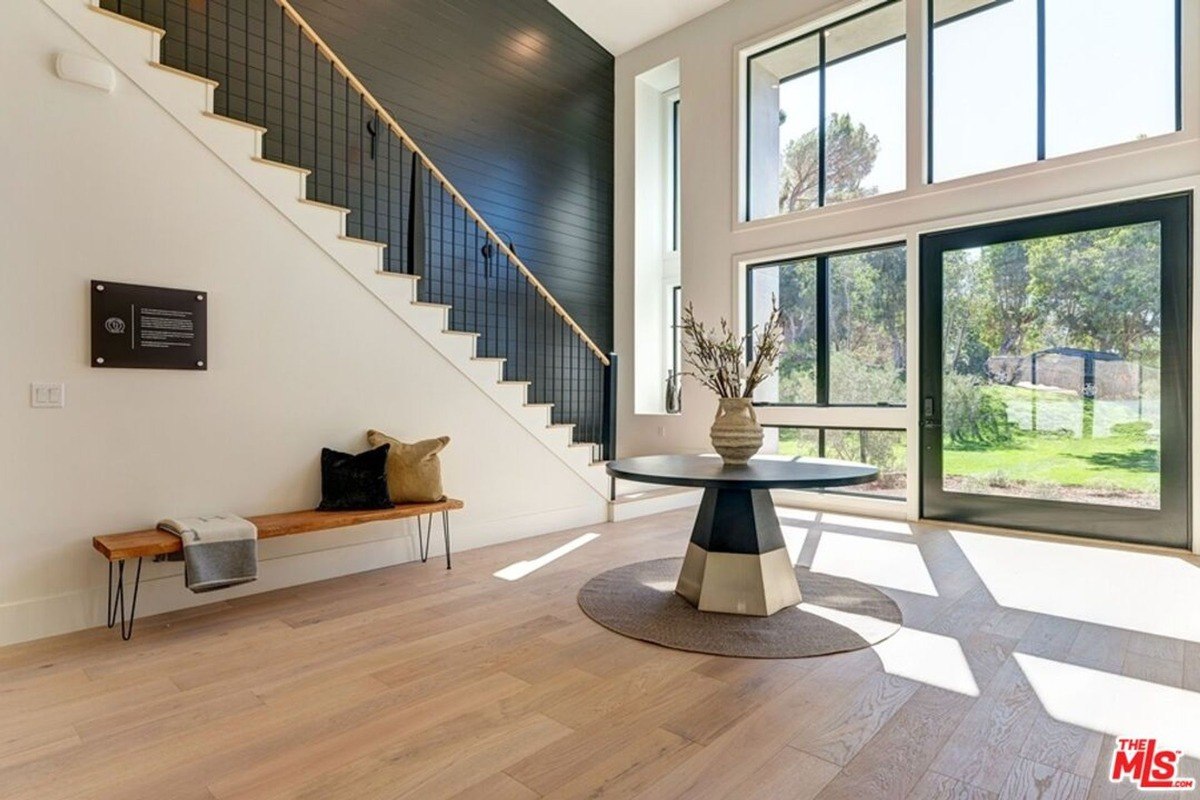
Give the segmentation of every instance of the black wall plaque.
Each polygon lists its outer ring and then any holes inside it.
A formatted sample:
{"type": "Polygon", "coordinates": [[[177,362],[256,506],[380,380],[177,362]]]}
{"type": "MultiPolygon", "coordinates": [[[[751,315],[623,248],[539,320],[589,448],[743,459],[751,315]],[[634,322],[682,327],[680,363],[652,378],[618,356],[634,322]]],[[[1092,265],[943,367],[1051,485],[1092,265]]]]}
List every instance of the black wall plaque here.
{"type": "Polygon", "coordinates": [[[91,281],[91,300],[92,366],[102,368],[129,368],[207,370],[207,292],[173,289],[99,281],[91,281]]]}

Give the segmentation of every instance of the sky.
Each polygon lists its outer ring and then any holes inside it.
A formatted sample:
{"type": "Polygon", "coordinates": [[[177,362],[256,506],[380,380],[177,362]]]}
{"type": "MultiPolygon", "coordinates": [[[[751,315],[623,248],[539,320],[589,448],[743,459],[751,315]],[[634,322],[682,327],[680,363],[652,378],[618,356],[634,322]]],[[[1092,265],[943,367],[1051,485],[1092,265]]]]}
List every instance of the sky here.
{"type": "MultiPolygon", "coordinates": [[[[1172,131],[1175,125],[1174,0],[1046,0],[1047,157],[1063,155],[1172,131]]],[[[946,180],[1037,160],[1037,109],[1036,0],[1015,0],[937,28],[934,41],[934,180],[946,180]]],[[[887,192],[905,187],[904,43],[898,43],[827,68],[827,112],[848,113],[881,140],[875,167],[863,184],[887,192]]],[[[817,77],[813,74],[781,84],[780,103],[789,114],[781,129],[781,147],[814,127],[817,116],[817,77]]]]}

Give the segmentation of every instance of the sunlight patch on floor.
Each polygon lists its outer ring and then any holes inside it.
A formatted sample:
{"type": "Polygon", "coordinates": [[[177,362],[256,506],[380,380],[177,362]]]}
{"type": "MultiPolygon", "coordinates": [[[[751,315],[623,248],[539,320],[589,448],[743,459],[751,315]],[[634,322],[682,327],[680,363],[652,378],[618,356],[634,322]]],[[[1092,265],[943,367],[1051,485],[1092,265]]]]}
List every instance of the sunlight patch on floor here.
{"type": "Polygon", "coordinates": [[[822,525],[831,525],[846,528],[911,536],[914,532],[912,525],[903,521],[827,513],[820,513],[817,521],[822,525]]]}
{"type": "Polygon", "coordinates": [[[903,627],[897,634],[872,647],[880,659],[887,673],[974,697],[979,696],[979,688],[959,641],[951,637],[903,627]]]}
{"type": "Polygon", "coordinates": [[[586,533],[536,559],[517,562],[493,573],[494,577],[509,581],[516,581],[545,566],[590,542],[600,537],[598,533],[586,533]]]}
{"type": "Polygon", "coordinates": [[[804,529],[784,527],[782,533],[790,560],[793,565],[797,564],[808,536],[808,531],[804,529]]]}
{"type": "Polygon", "coordinates": [[[857,633],[865,640],[877,639],[888,634],[898,628],[896,623],[878,619],[874,617],[844,611],[802,601],[797,608],[848,628],[857,633]]]}
{"type": "Polygon", "coordinates": [[[812,571],[845,577],[879,586],[936,597],[938,593],[920,550],[916,544],[871,538],[825,530],[821,535],[811,567],[812,571]]]}
{"type": "Polygon", "coordinates": [[[797,508],[779,506],[775,506],[776,514],[780,522],[781,526],[795,528],[808,529],[811,525],[819,516],[819,512],[797,508]]]}
{"type": "Polygon", "coordinates": [[[952,530],[953,538],[998,605],[1200,643],[1200,589],[1200,569],[1175,556],[952,530]]]}
{"type": "MultiPolygon", "coordinates": [[[[979,688],[959,642],[951,637],[908,628],[902,628],[888,638],[872,647],[887,673],[973,697],[979,696],[979,688]]],[[[854,614],[807,603],[801,603],[798,608],[849,628],[868,640],[876,638],[895,628],[895,624],[864,615],[854,614]]]]}
{"type": "Polygon", "coordinates": [[[1161,749],[1177,749],[1192,757],[1200,757],[1200,694],[1186,690],[1015,652],[1014,657],[1048,713],[1057,720],[1118,737],[1157,738],[1161,749]]]}

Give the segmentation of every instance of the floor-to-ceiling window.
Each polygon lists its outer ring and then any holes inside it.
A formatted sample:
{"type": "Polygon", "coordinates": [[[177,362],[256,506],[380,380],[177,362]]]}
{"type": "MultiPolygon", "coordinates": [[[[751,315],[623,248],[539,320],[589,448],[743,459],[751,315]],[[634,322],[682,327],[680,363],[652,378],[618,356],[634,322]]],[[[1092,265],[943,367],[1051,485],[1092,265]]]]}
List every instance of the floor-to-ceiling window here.
{"type": "Polygon", "coordinates": [[[1011,221],[928,235],[922,241],[922,348],[923,500],[925,516],[1182,546],[1188,544],[1188,403],[1190,196],[1182,195],[1011,221]]]}

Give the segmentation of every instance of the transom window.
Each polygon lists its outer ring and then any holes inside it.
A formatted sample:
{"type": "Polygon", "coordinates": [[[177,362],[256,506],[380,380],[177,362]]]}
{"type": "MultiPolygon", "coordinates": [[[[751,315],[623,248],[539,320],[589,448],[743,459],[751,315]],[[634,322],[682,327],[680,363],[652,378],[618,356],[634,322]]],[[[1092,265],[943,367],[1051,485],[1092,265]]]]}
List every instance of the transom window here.
{"type": "Polygon", "coordinates": [[[760,219],[903,189],[905,184],[905,14],[902,0],[895,0],[749,56],[746,65],[746,219],[760,219]]]}
{"type": "Polygon", "coordinates": [[[906,404],[906,248],[903,244],[834,253],[752,266],[747,277],[747,320],[751,329],[764,323],[774,302],[779,304],[784,323],[784,345],[777,374],[757,390],[754,400],[759,404],[796,405],[873,405],[900,406],[906,404]]]}
{"type": "Polygon", "coordinates": [[[1172,132],[1182,128],[1180,93],[1180,0],[929,0],[930,128],[929,151],[930,181],[942,181],[1172,132]]]}

